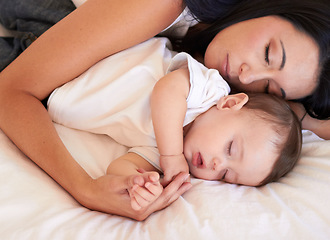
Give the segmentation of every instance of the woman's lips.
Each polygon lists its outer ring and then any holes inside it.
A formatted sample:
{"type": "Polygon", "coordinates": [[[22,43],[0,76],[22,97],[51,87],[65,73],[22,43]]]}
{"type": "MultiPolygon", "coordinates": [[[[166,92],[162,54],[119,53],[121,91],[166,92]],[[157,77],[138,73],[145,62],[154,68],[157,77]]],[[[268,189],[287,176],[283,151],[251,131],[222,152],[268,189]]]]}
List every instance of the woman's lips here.
{"type": "Polygon", "coordinates": [[[200,153],[198,153],[200,152],[196,153],[193,155],[192,164],[194,166],[198,168],[204,168],[206,167],[204,163],[203,159],[200,153]]]}
{"type": "Polygon", "coordinates": [[[223,64],[222,64],[220,73],[223,78],[227,81],[231,80],[230,79],[229,72],[230,72],[229,59],[229,54],[227,54],[225,59],[224,60],[223,64]]]}

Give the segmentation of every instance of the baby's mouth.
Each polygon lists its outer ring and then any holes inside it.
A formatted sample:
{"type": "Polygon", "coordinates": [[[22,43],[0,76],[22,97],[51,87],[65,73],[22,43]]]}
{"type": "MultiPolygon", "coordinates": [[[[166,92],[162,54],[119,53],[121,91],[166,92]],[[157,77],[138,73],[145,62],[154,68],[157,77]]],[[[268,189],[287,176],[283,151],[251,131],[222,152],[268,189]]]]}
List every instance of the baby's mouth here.
{"type": "Polygon", "coordinates": [[[206,166],[205,167],[204,162],[201,154],[198,152],[199,153],[195,153],[193,156],[192,163],[195,167],[200,168],[205,168],[206,166]]]}

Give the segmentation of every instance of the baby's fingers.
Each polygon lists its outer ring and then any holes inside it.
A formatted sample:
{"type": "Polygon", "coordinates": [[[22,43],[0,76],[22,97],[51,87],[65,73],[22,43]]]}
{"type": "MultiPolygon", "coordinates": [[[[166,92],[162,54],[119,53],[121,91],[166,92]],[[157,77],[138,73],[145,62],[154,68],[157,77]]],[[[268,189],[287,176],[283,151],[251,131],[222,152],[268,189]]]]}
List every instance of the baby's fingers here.
{"type": "Polygon", "coordinates": [[[155,183],[152,183],[148,182],[145,184],[146,190],[147,188],[152,195],[153,193],[154,198],[156,198],[162,193],[163,189],[163,188],[159,182],[155,183]]]}
{"type": "Polygon", "coordinates": [[[132,207],[136,210],[140,210],[138,209],[146,207],[150,204],[156,199],[158,198],[162,191],[162,186],[161,188],[160,183],[158,189],[155,185],[155,184],[150,183],[146,183],[147,187],[134,186],[131,191],[131,196],[132,202],[131,200],[132,207]],[[140,206],[138,207],[140,208],[136,208],[136,205],[140,206]],[[150,189],[150,190],[148,189],[149,187],[150,189]]]}

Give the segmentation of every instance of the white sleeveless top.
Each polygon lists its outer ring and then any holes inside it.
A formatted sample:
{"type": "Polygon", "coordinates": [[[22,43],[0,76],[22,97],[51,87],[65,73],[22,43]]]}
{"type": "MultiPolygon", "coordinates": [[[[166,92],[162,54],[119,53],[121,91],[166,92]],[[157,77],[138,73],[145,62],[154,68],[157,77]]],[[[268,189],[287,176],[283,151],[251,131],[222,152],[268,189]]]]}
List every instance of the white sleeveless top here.
{"type": "Polygon", "coordinates": [[[48,102],[48,108],[49,114],[53,121],[68,127],[100,134],[108,135],[120,144],[130,147],[130,152],[135,152],[146,159],[157,168],[159,168],[159,156],[150,111],[150,97],[153,87],[158,80],[167,73],[180,68],[189,68],[190,78],[190,90],[187,99],[187,110],[183,126],[189,124],[200,114],[204,112],[217,103],[220,98],[227,95],[230,90],[229,86],[216,69],[208,69],[186,53],[176,53],[168,49],[169,40],[165,38],[154,38],[106,58],[96,64],[80,76],[55,90],[51,95],[48,102]]]}

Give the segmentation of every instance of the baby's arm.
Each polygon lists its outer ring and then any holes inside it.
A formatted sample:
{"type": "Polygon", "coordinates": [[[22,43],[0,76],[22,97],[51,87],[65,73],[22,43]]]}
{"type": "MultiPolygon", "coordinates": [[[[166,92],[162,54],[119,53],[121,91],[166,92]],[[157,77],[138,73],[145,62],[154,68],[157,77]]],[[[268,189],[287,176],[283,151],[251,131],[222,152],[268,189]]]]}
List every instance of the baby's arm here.
{"type": "Polygon", "coordinates": [[[151,110],[153,123],[157,144],[160,154],[160,165],[164,172],[164,185],[171,181],[174,176],[181,172],[190,172],[185,158],[183,154],[183,124],[187,108],[186,100],[188,96],[190,87],[189,76],[189,69],[178,69],[166,75],[156,83],[151,98],[151,110]]]}
{"type": "Polygon", "coordinates": [[[154,167],[150,164],[142,157],[134,153],[128,153],[112,161],[107,170],[107,174],[110,175],[133,176],[133,184],[131,188],[127,189],[129,195],[131,199],[131,207],[135,210],[139,210],[142,208],[148,207],[151,204],[159,197],[163,190],[163,188],[159,181],[159,174],[154,167]]]}

